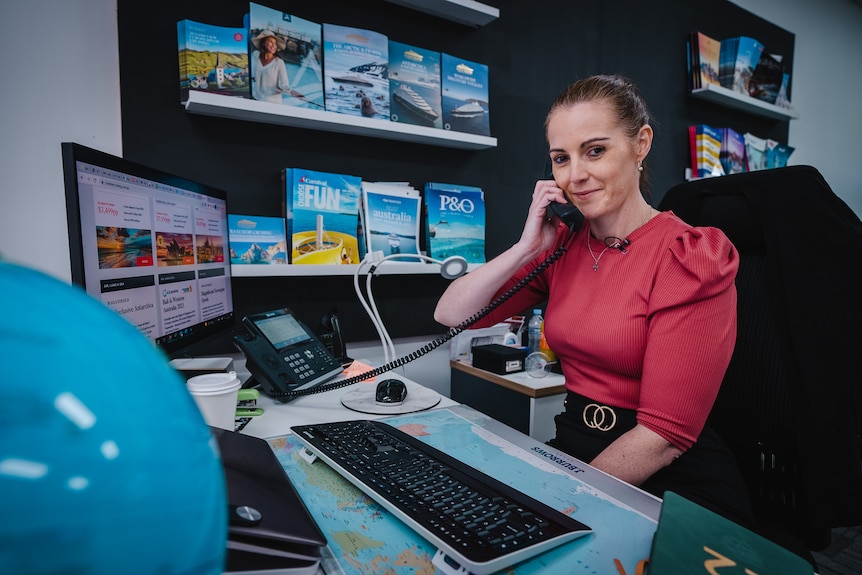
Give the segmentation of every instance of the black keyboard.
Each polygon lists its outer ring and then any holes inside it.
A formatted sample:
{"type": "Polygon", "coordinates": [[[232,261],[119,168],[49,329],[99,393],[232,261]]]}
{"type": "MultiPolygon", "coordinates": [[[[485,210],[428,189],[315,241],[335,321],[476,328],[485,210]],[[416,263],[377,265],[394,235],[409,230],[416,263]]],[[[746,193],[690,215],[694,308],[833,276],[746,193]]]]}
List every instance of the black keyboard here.
{"type": "Polygon", "coordinates": [[[438,450],[390,425],[377,421],[360,420],[292,427],[293,434],[315,455],[437,547],[447,556],[446,561],[457,569],[461,567],[477,575],[495,572],[590,532],[589,527],[438,450]]]}

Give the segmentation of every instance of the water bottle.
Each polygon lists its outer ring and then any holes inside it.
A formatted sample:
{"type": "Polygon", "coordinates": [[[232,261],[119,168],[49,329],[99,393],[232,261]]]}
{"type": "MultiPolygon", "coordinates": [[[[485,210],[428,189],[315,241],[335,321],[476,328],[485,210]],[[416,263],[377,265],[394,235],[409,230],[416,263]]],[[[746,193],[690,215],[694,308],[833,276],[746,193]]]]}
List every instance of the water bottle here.
{"type": "Polygon", "coordinates": [[[531,353],[540,351],[542,331],[543,318],[541,314],[541,309],[534,309],[533,314],[528,323],[528,354],[531,353]]]}

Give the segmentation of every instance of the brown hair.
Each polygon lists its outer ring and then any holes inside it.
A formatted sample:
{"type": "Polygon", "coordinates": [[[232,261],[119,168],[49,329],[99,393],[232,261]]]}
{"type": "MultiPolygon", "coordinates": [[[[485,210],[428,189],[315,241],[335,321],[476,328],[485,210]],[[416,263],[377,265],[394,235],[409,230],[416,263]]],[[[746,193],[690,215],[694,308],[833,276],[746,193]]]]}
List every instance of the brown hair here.
{"type": "MultiPolygon", "coordinates": [[[[637,88],[631,80],[621,75],[594,75],[577,81],[566,88],[554,99],[545,121],[546,133],[551,116],[557,111],[582,102],[605,101],[611,104],[617,114],[619,123],[631,139],[635,138],[642,127],[652,120],[645,101],[637,88]]],[[[649,195],[649,185],[645,159],[642,163],[644,169],[640,175],[640,188],[643,194],[649,195]]]]}

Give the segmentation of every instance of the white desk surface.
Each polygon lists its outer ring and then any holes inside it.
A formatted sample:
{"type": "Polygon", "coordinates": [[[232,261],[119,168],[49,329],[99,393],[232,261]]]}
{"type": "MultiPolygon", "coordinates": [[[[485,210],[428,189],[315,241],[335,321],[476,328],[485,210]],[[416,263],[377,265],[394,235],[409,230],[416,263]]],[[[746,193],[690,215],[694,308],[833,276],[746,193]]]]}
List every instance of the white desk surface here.
{"type": "MultiPolygon", "coordinates": [[[[368,419],[378,419],[399,413],[395,410],[388,414],[372,414],[353,410],[344,406],[341,401],[342,396],[360,386],[368,387],[368,394],[373,394],[376,387],[376,380],[392,378],[403,380],[408,386],[408,394],[411,385],[420,385],[394,372],[387,372],[378,377],[374,382],[363,382],[325,392],[306,395],[285,403],[277,402],[262,391],[256,405],[264,410],[263,414],[255,417],[242,429],[242,433],[265,439],[289,434],[291,426],[347,420],[368,419]]],[[[244,360],[234,359],[234,368],[242,381],[250,375],[245,369],[244,360]]],[[[441,395],[440,402],[434,407],[444,407],[458,405],[453,400],[441,395]]],[[[331,381],[338,381],[337,377],[331,381]]]]}

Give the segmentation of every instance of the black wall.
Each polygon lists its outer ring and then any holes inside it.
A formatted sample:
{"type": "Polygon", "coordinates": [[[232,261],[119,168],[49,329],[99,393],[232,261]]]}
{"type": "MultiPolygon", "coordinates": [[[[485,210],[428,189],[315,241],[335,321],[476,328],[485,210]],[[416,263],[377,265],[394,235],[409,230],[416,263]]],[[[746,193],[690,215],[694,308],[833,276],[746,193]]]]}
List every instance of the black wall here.
{"type": "MultiPolygon", "coordinates": [[[[227,190],[230,212],[282,216],[281,169],[292,166],[357,175],[368,180],[409,181],[420,190],[428,180],[479,186],[486,192],[488,258],[494,257],[518,239],[535,180],[542,176],[547,154],[543,125],[548,106],[560,90],[579,77],[599,73],[625,73],[638,84],[653,112],[656,137],[647,165],[652,182],[652,204],[657,205],[666,190],[683,180],[689,160],[687,126],[700,122],[787,142],[788,122],[766,119],[691,98],[687,92],[685,40],[693,29],[719,39],[746,34],[763,42],[768,52],[781,54],[792,71],[794,35],[724,0],[617,1],[610,3],[567,2],[562,0],[484,0],[501,11],[501,17],[487,26],[473,29],[380,0],[320,0],[316,1],[264,0],[257,2],[314,21],[368,28],[388,35],[390,39],[448,53],[489,65],[491,135],[498,139],[497,148],[470,151],[187,114],[179,101],[176,22],[183,19],[240,27],[249,2],[230,0],[118,0],[118,18],[123,144],[126,158],[227,190]]],[[[239,316],[287,305],[312,326],[334,305],[340,310],[348,341],[374,339],[377,335],[355,297],[351,276],[331,277],[234,278],[234,299],[239,316]]],[[[433,307],[448,282],[434,275],[397,275],[374,279],[374,296],[393,337],[442,333],[443,329],[432,318],[433,307]]]]}

